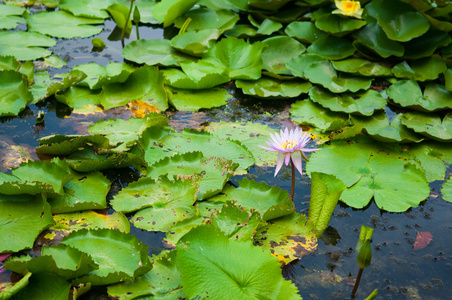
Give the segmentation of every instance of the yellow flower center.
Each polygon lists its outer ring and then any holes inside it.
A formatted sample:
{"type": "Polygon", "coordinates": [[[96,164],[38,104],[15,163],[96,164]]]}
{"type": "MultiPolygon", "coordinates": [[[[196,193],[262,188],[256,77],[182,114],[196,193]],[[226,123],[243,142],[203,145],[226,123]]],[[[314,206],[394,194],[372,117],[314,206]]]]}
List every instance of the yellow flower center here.
{"type": "Polygon", "coordinates": [[[342,3],[342,10],[345,12],[349,13],[353,13],[357,12],[360,8],[360,2],[354,1],[341,1],[342,3]]]}
{"type": "Polygon", "coordinates": [[[286,149],[291,149],[297,144],[293,141],[285,141],[281,146],[281,148],[286,149]]]}

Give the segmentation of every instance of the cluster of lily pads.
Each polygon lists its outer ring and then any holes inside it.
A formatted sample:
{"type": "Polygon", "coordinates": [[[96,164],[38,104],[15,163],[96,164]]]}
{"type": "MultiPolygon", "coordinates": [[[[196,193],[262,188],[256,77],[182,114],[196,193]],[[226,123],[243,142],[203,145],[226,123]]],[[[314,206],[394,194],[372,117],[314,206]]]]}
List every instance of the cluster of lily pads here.
{"type": "MultiPolygon", "coordinates": [[[[80,296],[93,286],[108,285],[108,294],[121,299],[144,297],[204,297],[207,290],[211,298],[240,298],[300,299],[296,287],[282,278],[280,267],[314,250],[317,236],[327,227],[329,219],[338,199],[355,208],[363,208],[373,199],[382,210],[401,212],[418,205],[430,195],[429,182],[445,179],[446,164],[452,163],[452,76],[449,59],[452,52],[450,5],[444,1],[371,0],[358,2],[362,8],[349,13],[341,1],[316,0],[224,1],[204,0],[137,0],[134,21],[181,30],[169,39],[138,40],[127,43],[122,53],[127,62],[103,66],[93,63],[77,66],[70,73],[51,76],[46,70],[35,70],[34,60],[44,58],[44,64],[55,66],[64,63],[44,48],[55,46],[58,38],[90,37],[99,33],[105,20],[111,18],[129,33],[132,29],[132,21],[125,22],[129,4],[126,0],[81,1],[77,0],[49,0],[40,2],[55,10],[35,12],[15,5],[32,5],[35,1],[10,0],[0,5],[0,59],[0,117],[18,115],[26,106],[52,97],[81,113],[135,104],[143,105],[153,111],[164,111],[170,108],[192,111],[223,106],[231,95],[221,85],[231,81],[245,94],[266,101],[294,101],[290,110],[292,120],[306,127],[326,146],[312,155],[306,169],[313,181],[309,219],[295,211],[286,191],[244,178],[236,187],[227,182],[235,174],[244,174],[252,164],[274,164],[275,159],[257,147],[271,129],[255,123],[219,123],[210,125],[206,131],[185,130],[179,133],[168,127],[166,116],[151,113],[139,118],[97,121],[84,136],[55,135],[41,139],[37,152],[50,160],[24,163],[9,174],[0,173],[0,253],[21,253],[32,248],[39,234],[47,241],[40,253],[10,257],[3,266],[24,276],[17,284],[0,285],[0,298],[47,299],[49,294],[80,296]],[[149,258],[145,246],[130,234],[129,220],[138,229],[166,232],[165,242],[175,248],[149,258]],[[123,189],[107,203],[110,182],[101,171],[128,167],[136,169],[144,176],[123,189]],[[98,211],[110,207],[116,212],[107,216],[98,211]],[[27,31],[15,29],[18,23],[27,24],[27,31]]],[[[452,201],[452,182],[450,178],[441,189],[445,200],[452,201]]]]}

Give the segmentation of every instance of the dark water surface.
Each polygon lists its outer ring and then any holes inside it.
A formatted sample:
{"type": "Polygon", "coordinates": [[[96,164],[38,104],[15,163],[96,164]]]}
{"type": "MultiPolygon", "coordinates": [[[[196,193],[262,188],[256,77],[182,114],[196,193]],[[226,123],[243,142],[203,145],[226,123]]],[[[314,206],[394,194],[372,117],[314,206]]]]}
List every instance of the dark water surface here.
{"type": "MultiPolygon", "coordinates": [[[[443,181],[431,183],[432,191],[430,197],[419,206],[404,213],[393,213],[381,212],[373,202],[366,209],[357,210],[341,205],[336,207],[330,226],[319,244],[316,252],[289,266],[285,267],[283,271],[286,277],[294,281],[304,299],[349,299],[353,284],[359,268],[356,262],[357,254],[355,250],[361,224],[375,228],[371,245],[373,253],[372,264],[364,271],[356,299],[365,299],[375,288],[379,291],[378,299],[452,299],[451,287],[452,281],[452,204],[443,200],[439,191],[443,181]],[[429,246],[420,250],[412,251],[417,231],[428,231],[434,236],[429,246]]],[[[105,113],[86,116],[72,114],[70,109],[51,98],[37,105],[31,105],[16,118],[0,118],[0,141],[9,145],[21,146],[30,151],[30,157],[37,158],[34,149],[38,144],[37,139],[52,134],[84,134],[90,124],[100,119],[113,118],[130,118],[130,112],[122,109],[115,109],[105,113]],[[45,124],[36,125],[35,120],[38,110],[45,111],[45,124]]],[[[234,95],[227,106],[195,113],[179,112],[166,112],[171,124],[179,128],[186,126],[195,127],[206,121],[229,120],[258,121],[278,129],[283,126],[282,120],[289,117],[288,111],[291,101],[256,100],[243,95],[230,84],[225,86],[234,95]]],[[[91,39],[59,40],[53,52],[69,62],[65,68],[50,70],[52,74],[66,72],[77,65],[93,62],[106,66],[109,62],[123,62],[121,41],[109,41],[108,37],[114,33],[114,21],[105,21],[105,31],[98,35],[109,45],[101,52],[92,52],[91,39]]],[[[290,177],[288,168],[282,170],[277,177],[273,177],[274,169],[252,167],[248,177],[290,190],[290,177]]],[[[295,200],[297,211],[307,214],[310,194],[310,179],[297,173],[296,181],[295,200]]],[[[113,182],[111,197],[130,182],[137,179],[139,174],[131,169],[105,172],[113,182]]],[[[139,230],[133,227],[130,232],[149,245],[149,253],[158,253],[164,246],[162,242],[163,234],[139,230]]],[[[147,26],[140,26],[140,38],[161,38],[173,33],[147,26]]],[[[99,289],[85,295],[83,299],[105,299],[105,290],[99,289]]],[[[136,39],[134,30],[126,43],[136,39]]],[[[8,157],[2,155],[0,163],[4,163],[8,157]]],[[[233,182],[244,177],[235,175],[233,182]]],[[[452,174],[450,166],[446,178],[452,174]]],[[[0,151],[4,150],[1,143],[0,151]]]]}

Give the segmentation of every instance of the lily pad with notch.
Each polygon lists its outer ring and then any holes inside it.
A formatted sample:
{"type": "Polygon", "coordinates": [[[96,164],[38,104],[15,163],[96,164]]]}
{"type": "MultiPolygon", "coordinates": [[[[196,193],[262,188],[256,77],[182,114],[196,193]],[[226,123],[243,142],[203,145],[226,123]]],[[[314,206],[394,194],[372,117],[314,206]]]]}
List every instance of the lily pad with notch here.
{"type": "Polygon", "coordinates": [[[452,142],[452,113],[449,113],[442,118],[436,114],[429,113],[415,112],[408,112],[404,113],[401,120],[404,125],[423,135],[435,140],[443,142],[452,142]]]}

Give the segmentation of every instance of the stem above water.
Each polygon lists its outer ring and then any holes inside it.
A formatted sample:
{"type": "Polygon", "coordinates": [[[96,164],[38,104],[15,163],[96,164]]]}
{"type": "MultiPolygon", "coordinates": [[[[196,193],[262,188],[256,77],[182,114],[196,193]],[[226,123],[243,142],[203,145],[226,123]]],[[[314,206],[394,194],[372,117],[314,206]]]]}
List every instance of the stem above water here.
{"type": "Polygon", "coordinates": [[[291,188],[290,197],[293,203],[294,194],[295,182],[295,167],[293,162],[291,158],[292,179],[291,184],[291,188]]]}
{"type": "Polygon", "coordinates": [[[360,281],[363,271],[363,270],[364,269],[360,268],[354,287],[351,294],[352,299],[356,298],[355,297],[356,292],[358,288],[360,281]]]}

